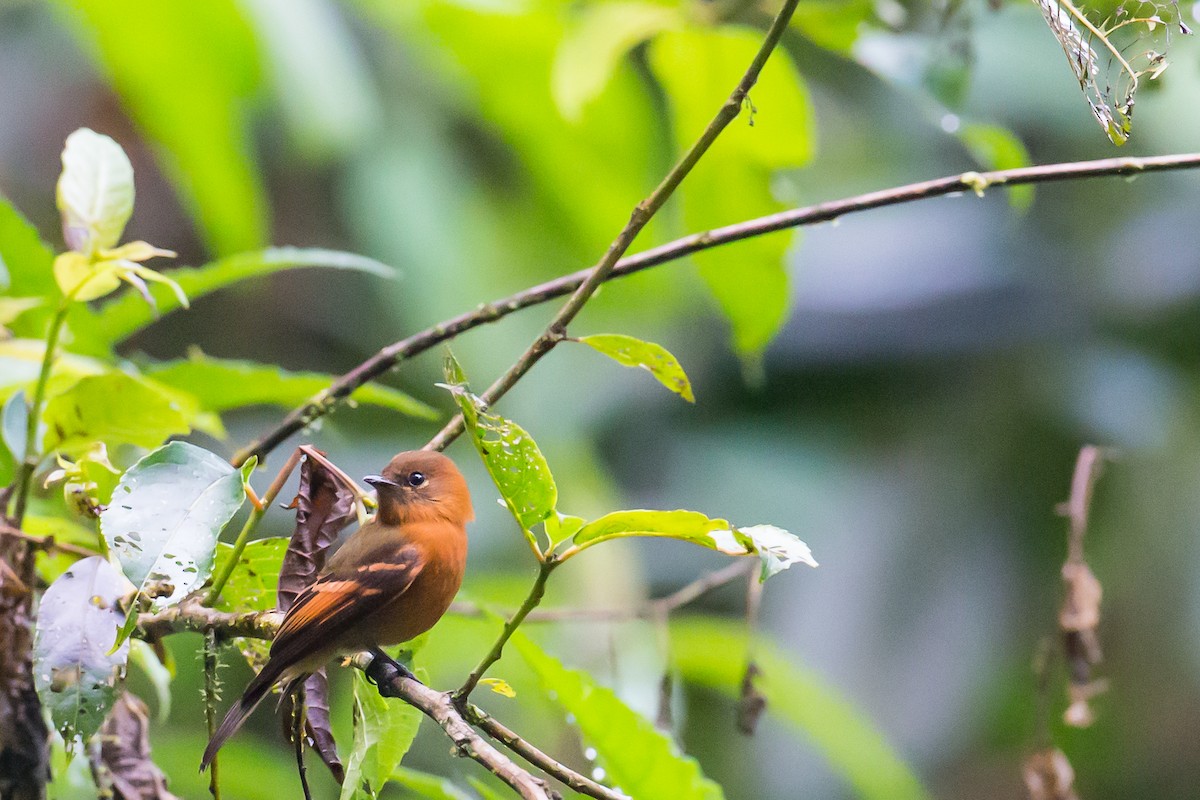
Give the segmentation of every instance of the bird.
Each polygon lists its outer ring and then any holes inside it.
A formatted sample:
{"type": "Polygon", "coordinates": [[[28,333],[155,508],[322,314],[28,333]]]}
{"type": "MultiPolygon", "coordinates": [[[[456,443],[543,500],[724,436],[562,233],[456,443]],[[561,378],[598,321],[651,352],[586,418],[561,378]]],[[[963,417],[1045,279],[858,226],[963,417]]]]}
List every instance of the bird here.
{"type": "Polygon", "coordinates": [[[467,559],[466,524],[475,518],[466,480],[452,460],[434,451],[406,451],[395,456],[381,473],[363,479],[378,491],[377,512],[347,539],[329,560],[314,582],[298,596],[286,613],[271,646],[269,659],[213,734],[202,757],[201,772],[209,766],[219,749],[240,727],[278,682],[286,695],[334,656],[406,642],[430,629],[448,609],[461,584],[467,559]]]}

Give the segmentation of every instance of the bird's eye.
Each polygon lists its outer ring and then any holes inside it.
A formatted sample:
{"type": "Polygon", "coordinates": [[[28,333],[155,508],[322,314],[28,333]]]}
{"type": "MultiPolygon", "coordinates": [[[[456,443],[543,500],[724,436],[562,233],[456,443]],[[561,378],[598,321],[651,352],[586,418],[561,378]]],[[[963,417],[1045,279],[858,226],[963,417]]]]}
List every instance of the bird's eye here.
{"type": "Polygon", "coordinates": [[[422,473],[418,471],[414,471],[409,474],[407,478],[407,482],[409,486],[416,487],[423,486],[426,482],[426,476],[422,473]]]}

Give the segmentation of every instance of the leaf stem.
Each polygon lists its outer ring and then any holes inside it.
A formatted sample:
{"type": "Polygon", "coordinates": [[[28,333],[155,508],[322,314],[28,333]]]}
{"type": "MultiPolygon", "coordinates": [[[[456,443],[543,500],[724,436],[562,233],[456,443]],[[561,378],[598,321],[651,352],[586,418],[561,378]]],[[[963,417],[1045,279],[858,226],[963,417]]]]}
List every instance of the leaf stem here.
{"type": "Polygon", "coordinates": [[[489,668],[500,659],[505,645],[530,612],[539,605],[544,596],[546,584],[550,574],[560,562],[550,557],[539,563],[539,571],[531,588],[523,603],[505,624],[501,633],[489,651],[469,675],[461,687],[451,695],[455,703],[461,707],[489,668]]]}
{"type": "Polygon", "coordinates": [[[33,479],[40,457],[37,438],[40,415],[62,328],[70,308],[71,297],[67,296],[60,304],[51,322],[47,333],[45,350],[32,401],[28,413],[24,451],[21,466],[16,479],[17,487],[13,513],[11,517],[13,526],[19,528],[23,520],[33,479]]]}
{"type": "Polygon", "coordinates": [[[210,606],[219,598],[221,592],[235,569],[251,535],[271,504],[282,489],[304,453],[298,448],[289,458],[261,499],[252,509],[233,545],[233,551],[220,572],[214,578],[212,586],[203,603],[210,606]]]}

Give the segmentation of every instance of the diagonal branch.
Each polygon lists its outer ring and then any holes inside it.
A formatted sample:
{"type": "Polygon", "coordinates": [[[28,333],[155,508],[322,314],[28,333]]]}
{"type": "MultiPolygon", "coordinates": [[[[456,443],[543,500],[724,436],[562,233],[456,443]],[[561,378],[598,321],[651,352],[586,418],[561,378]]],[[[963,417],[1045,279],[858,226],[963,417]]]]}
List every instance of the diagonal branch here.
{"type": "MultiPolygon", "coordinates": [[[[737,85],[696,141],[650,195],[635,207],[628,222],[612,243],[600,261],[589,273],[541,334],[506,372],[497,379],[480,397],[487,404],[492,405],[505,394],[545,355],[566,338],[567,328],[600,286],[610,277],[618,262],[644,227],[663,206],[724,130],[740,114],[750,90],[755,84],[768,59],[780,40],[799,0],[785,0],[782,7],[772,22],[760,47],[737,85]]],[[[464,431],[463,415],[458,414],[426,445],[426,449],[442,450],[464,431]]]]}
{"type": "MultiPolygon", "coordinates": [[[[618,260],[608,275],[609,280],[685,258],[694,253],[775,232],[831,221],[850,214],[953,194],[982,191],[993,186],[1029,185],[1097,177],[1129,176],[1138,174],[1200,168],[1200,152],[1140,158],[1116,158],[1055,164],[985,172],[971,172],[914,183],[847,198],[789,210],[690,235],[618,260]]],[[[328,412],[357,389],[405,361],[474,328],[500,320],[510,314],[575,292],[594,271],[594,266],[547,281],[439,323],[385,347],[336,380],[331,386],[288,414],[277,426],[238,452],[232,460],[238,466],[257,453],[261,461],[282,442],[328,412]]]]}

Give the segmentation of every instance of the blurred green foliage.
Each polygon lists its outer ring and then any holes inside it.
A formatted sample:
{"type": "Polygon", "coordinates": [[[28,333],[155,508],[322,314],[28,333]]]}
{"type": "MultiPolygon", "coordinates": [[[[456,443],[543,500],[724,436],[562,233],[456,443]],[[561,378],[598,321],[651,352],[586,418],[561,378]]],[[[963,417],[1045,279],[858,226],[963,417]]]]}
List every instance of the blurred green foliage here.
{"type": "MultiPolygon", "coordinates": [[[[749,646],[722,621],[661,634],[642,622],[553,624],[532,632],[548,658],[646,718],[655,718],[661,674],[673,664],[690,690],[673,696],[675,735],[729,797],[868,796],[889,791],[950,797],[1020,798],[1020,762],[1038,741],[1039,702],[1028,665],[1039,637],[1053,632],[1064,536],[1053,506],[1065,498],[1073,455],[1086,440],[1123,450],[1099,486],[1088,549],[1106,591],[1102,634],[1112,686],[1090,731],[1064,730],[1060,672],[1048,697],[1050,735],[1072,760],[1085,798],[1193,797],[1199,760],[1187,734],[1200,720],[1200,546],[1195,539],[1200,310],[1195,178],[1186,173],[971,196],[868,213],[797,236],[779,232],[606,285],[571,333],[617,332],[662,343],[685,367],[700,401],[694,409],[581,348],[560,348],[503,402],[504,416],[524,422],[554,465],[562,505],[594,518],[615,507],[690,508],[733,519],[771,519],[812,543],[822,569],[779,577],[767,587],[758,652],[770,705],[756,739],[734,733],[733,700],[749,646]]],[[[55,297],[53,188],[65,135],[85,125],[118,139],[136,167],[138,200],[128,235],[174,249],[194,270],[164,268],[197,303],[184,314],[168,291],[156,290],[161,320],[131,291],[70,311],[51,402],[69,411],[79,376],[160,393],[204,445],[226,454],[277,422],[279,411],[238,407],[288,404],[391,341],[481,303],[592,263],[736,81],[773,8],[738,2],[231,0],[196,5],[60,1],[0,5],[0,223],[0,284],[12,298],[55,297]],[[291,269],[306,264],[352,268],[324,274],[291,269]],[[396,266],[400,280],[379,279],[379,264],[396,266]]],[[[964,171],[1112,155],[1035,6],[804,1],[750,104],[634,249],[792,206],[964,171]]],[[[550,584],[551,606],[630,609],[713,568],[715,555],[667,542],[623,542],[575,558],[550,584]]],[[[483,467],[468,468],[479,508],[467,591],[497,607],[515,607],[530,580],[519,530],[494,505],[483,467]]],[[[1129,156],[1194,147],[1200,81],[1194,43],[1177,39],[1159,91],[1140,94],[1129,156]]],[[[393,452],[428,439],[430,423],[364,408],[345,408],[305,434],[354,475],[377,470],[393,452]]],[[[203,742],[195,636],[170,640],[178,666],[172,719],[153,725],[154,755],[182,797],[205,792],[194,768],[203,742]]],[[[476,698],[545,749],[589,771],[587,746],[542,691],[541,674],[510,654],[493,672],[517,689],[516,699],[476,698]]],[[[230,797],[273,797],[296,780],[288,745],[248,734],[232,742],[221,768],[230,797]]],[[[534,309],[456,340],[455,350],[480,382],[504,370],[546,319],[534,309]]],[[[490,624],[455,617],[439,625],[423,655],[436,687],[456,686],[496,633],[490,624]]],[[[3,322],[16,336],[0,343],[5,398],[34,379],[56,299],[3,322]]],[[[428,418],[423,402],[449,414],[435,358],[417,361],[373,390],[377,405],[428,418]]],[[[464,792],[479,771],[446,756],[445,740],[428,724],[405,759],[404,792],[452,792],[407,770],[426,770],[464,792]]],[[[35,532],[77,542],[58,490],[34,497],[35,532]]],[[[334,725],[344,748],[351,742],[349,681],[335,674],[334,725]]],[[[744,603],[730,587],[703,599],[706,614],[736,619],[744,603]]],[[[229,688],[249,677],[227,650],[229,688]]],[[[286,534],[287,514],[271,513],[266,534],[286,534]]],[[[309,774],[324,795],[335,790],[319,766],[309,774]]],[[[112,461],[127,468],[139,453],[118,446],[112,461]]],[[[135,670],[130,683],[147,698],[155,689],[135,670]]],[[[263,712],[256,733],[278,727],[263,712]]]]}

